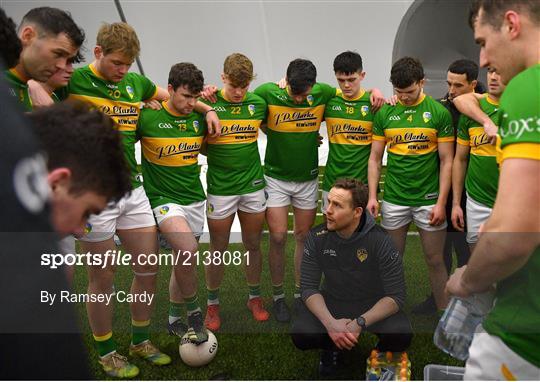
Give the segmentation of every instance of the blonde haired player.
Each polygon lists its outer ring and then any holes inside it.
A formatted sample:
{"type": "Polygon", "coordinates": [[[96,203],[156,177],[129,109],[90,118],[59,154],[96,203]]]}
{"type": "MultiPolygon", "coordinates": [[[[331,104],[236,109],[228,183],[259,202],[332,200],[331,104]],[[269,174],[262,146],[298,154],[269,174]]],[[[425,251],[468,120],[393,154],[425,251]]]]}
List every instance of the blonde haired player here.
{"type": "Polygon", "coordinates": [[[254,78],[253,65],[249,58],[239,53],[233,53],[225,59],[222,76],[223,86],[217,93],[217,102],[211,105],[216,109],[222,125],[222,134],[218,137],[211,137],[208,141],[208,166],[207,181],[208,187],[207,216],[210,235],[210,251],[221,257],[207,265],[205,269],[208,292],[208,305],[205,323],[210,330],[219,330],[221,323],[219,312],[220,303],[218,293],[222,282],[227,259],[223,254],[227,249],[234,217],[238,215],[241,224],[242,240],[248,256],[244,259],[249,295],[247,306],[256,321],[266,321],[270,315],[264,308],[260,288],[262,265],[260,243],[266,208],[265,181],[257,144],[257,139],[260,125],[266,117],[267,103],[260,97],[248,91],[250,84],[254,78]]]}
{"type": "MultiPolygon", "coordinates": [[[[136,128],[139,116],[141,102],[154,99],[163,100],[168,98],[167,91],[158,87],[146,77],[128,70],[140,52],[140,44],[135,30],[125,23],[102,24],[98,32],[94,51],[95,61],[86,66],[75,70],[67,88],[69,99],[81,100],[92,104],[103,112],[113,117],[122,136],[125,156],[131,171],[132,191],[116,204],[110,206],[100,214],[90,217],[86,235],[80,239],[83,252],[103,253],[116,248],[113,237],[117,231],[126,252],[134,255],[133,269],[134,277],[130,292],[135,295],[154,294],[158,267],[137,261],[139,255],[157,253],[158,249],[156,225],[150,204],[142,186],[135,158],[136,128]]],[[[138,368],[118,353],[112,335],[112,305],[91,301],[87,306],[88,317],[103,368],[108,375],[116,377],[135,377],[139,372],[138,368]]],[[[156,365],[166,365],[172,361],[149,341],[149,332],[152,304],[137,301],[130,304],[132,319],[132,342],[129,353],[147,360],[156,365]]],[[[115,268],[110,264],[106,267],[88,266],[88,294],[111,294],[115,268]]],[[[200,105],[202,111],[211,110],[205,105],[200,105]]],[[[209,118],[215,118],[214,113],[208,113],[209,118]]]]}

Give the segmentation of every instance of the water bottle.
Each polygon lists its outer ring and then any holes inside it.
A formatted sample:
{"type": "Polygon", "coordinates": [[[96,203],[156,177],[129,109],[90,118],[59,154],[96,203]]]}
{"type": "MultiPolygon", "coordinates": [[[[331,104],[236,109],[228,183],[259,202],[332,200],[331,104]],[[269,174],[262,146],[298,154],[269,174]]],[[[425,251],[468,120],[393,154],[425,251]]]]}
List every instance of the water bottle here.
{"type": "Polygon", "coordinates": [[[469,348],[478,325],[480,325],[493,306],[494,292],[491,291],[473,295],[467,298],[452,297],[449,304],[439,322],[434,335],[434,342],[436,346],[453,357],[463,361],[467,359],[469,354],[469,348]]]}

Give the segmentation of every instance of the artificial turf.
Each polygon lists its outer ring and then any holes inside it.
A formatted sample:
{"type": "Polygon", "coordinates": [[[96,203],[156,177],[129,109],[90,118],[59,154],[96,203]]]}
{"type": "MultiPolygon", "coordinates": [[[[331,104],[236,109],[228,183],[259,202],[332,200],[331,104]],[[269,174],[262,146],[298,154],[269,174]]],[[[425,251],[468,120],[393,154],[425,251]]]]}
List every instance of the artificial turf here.
{"type": "MultiPolygon", "coordinates": [[[[178,355],[178,338],[168,336],[165,329],[168,315],[168,283],[171,266],[163,266],[159,271],[154,313],[151,328],[151,340],[174,359],[172,364],[164,367],[154,367],[141,360],[133,360],[141,370],[138,379],[193,380],[205,380],[225,375],[232,379],[243,380],[307,380],[318,379],[317,368],[319,355],[317,351],[298,351],[293,345],[288,334],[289,325],[276,322],[273,318],[263,323],[255,322],[246,307],[247,289],[242,266],[226,266],[224,281],[220,290],[222,328],[217,335],[219,347],[216,357],[209,365],[199,368],[191,368],[183,364],[178,355]]],[[[404,260],[407,289],[407,301],[405,309],[412,323],[415,335],[408,353],[412,364],[412,379],[423,379],[423,367],[428,363],[455,365],[463,365],[443,353],[433,345],[432,336],[438,320],[437,316],[424,317],[410,314],[411,307],[423,300],[429,292],[429,282],[418,236],[409,236],[404,260]]],[[[365,378],[365,360],[377,339],[369,334],[363,334],[359,345],[345,357],[345,365],[339,379],[356,380],[365,378]]],[[[128,303],[117,304],[115,305],[113,330],[120,354],[127,355],[131,336],[131,324],[128,303]]],[[[97,379],[108,379],[96,362],[97,357],[83,304],[78,304],[80,320],[88,350],[90,367],[97,379]]],[[[287,246],[288,263],[285,287],[288,303],[292,307],[293,278],[292,259],[294,240],[290,236],[287,246]]],[[[119,267],[115,279],[115,289],[129,291],[132,275],[130,267],[119,267]]],[[[271,308],[271,289],[267,260],[263,264],[262,289],[267,309],[271,308]]],[[[74,288],[79,292],[86,291],[86,276],[84,268],[79,267],[76,272],[74,288]]],[[[203,309],[207,298],[202,264],[199,268],[199,300],[203,309]]],[[[267,240],[263,240],[262,253],[267,254],[267,240]]],[[[241,245],[233,244],[230,249],[242,250],[241,245]]],[[[201,250],[207,249],[207,245],[201,243],[201,250]]]]}
{"type": "MultiPolygon", "coordinates": [[[[222,326],[217,336],[219,347],[215,358],[209,365],[199,368],[191,368],[182,363],[178,351],[179,338],[169,336],[166,331],[168,312],[168,283],[171,269],[170,265],[161,267],[159,271],[155,307],[151,325],[151,340],[163,351],[172,356],[173,364],[163,367],[152,366],[141,360],[133,360],[141,371],[137,379],[164,380],[202,380],[226,378],[237,380],[318,380],[317,368],[319,360],[319,351],[300,351],[295,348],[288,333],[290,325],[276,322],[271,316],[269,321],[262,323],[254,321],[246,306],[248,291],[242,266],[226,265],[224,280],[220,292],[222,326]]],[[[433,333],[438,321],[439,316],[420,316],[411,314],[411,308],[425,299],[430,292],[428,275],[422,252],[419,235],[408,235],[404,261],[404,267],[407,289],[407,297],[405,309],[413,326],[414,338],[408,352],[412,367],[412,380],[423,380],[423,369],[426,364],[442,364],[460,366],[464,364],[441,352],[433,343],[433,333]]],[[[358,346],[346,354],[344,367],[337,378],[347,380],[365,380],[366,359],[376,342],[376,337],[368,333],[362,335],[358,346]]],[[[113,332],[120,353],[126,355],[131,338],[131,323],[128,303],[115,305],[113,324],[113,332]]],[[[83,304],[78,304],[79,317],[88,351],[90,368],[97,379],[109,379],[97,362],[97,355],[83,304]]],[[[293,291],[294,287],[293,266],[294,236],[289,234],[286,250],[287,262],[285,283],[284,287],[289,307],[293,306],[293,291]]],[[[262,250],[264,258],[261,288],[266,307],[271,310],[271,286],[267,260],[268,246],[268,235],[263,235],[262,250]]],[[[115,289],[129,291],[133,275],[129,267],[119,267],[115,277],[115,289]]],[[[84,268],[78,267],[75,276],[74,289],[81,294],[86,291],[87,280],[84,268]]],[[[199,301],[204,311],[206,302],[203,265],[198,267],[199,275],[199,301]]],[[[240,244],[231,244],[228,250],[245,252],[240,244]]],[[[382,169],[380,188],[384,189],[385,168],[382,169]]],[[[208,249],[208,244],[200,244],[200,253],[208,249]]],[[[319,184],[322,179],[324,168],[320,168],[319,184]]],[[[292,230],[292,216],[289,216],[289,230],[292,230]]],[[[322,217],[318,215],[315,224],[322,222],[322,217]]],[[[412,225],[409,232],[413,232],[417,229],[412,225]]]]}

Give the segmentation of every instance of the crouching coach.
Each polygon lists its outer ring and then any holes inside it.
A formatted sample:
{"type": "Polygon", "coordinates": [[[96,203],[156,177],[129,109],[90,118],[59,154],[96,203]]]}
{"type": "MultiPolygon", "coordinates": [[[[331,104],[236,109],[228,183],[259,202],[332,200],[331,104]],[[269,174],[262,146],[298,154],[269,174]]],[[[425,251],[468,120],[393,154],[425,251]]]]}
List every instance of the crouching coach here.
{"type": "Polygon", "coordinates": [[[377,225],[371,215],[365,212],[369,191],[359,180],[341,179],[334,184],[328,195],[327,222],[312,229],[307,237],[301,267],[301,286],[303,303],[299,307],[292,328],[292,339],[298,349],[322,349],[319,370],[320,376],[329,376],[336,372],[342,351],[351,349],[358,343],[361,332],[367,331],[377,335],[379,341],[376,347],[380,351],[404,352],[411,343],[412,331],[409,320],[402,310],[406,295],[402,259],[386,231],[377,225]],[[325,279],[320,288],[322,274],[325,279]]]}

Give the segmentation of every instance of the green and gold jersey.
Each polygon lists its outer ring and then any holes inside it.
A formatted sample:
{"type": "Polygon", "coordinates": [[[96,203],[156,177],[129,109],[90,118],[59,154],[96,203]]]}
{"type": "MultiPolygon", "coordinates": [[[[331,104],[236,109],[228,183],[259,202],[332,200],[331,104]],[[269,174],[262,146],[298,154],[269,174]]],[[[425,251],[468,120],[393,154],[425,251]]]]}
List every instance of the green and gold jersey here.
{"type": "Polygon", "coordinates": [[[336,89],[324,83],[316,83],[304,102],[300,104],[295,104],[289,95],[287,89],[281,89],[274,83],[266,83],[256,88],[255,93],[264,99],[268,105],[267,128],[267,144],[265,156],[265,174],[273,178],[288,181],[304,182],[315,179],[318,174],[318,137],[320,125],[324,115],[325,106],[336,94],[336,89]]]}
{"type": "Polygon", "coordinates": [[[266,103],[262,98],[249,91],[241,103],[233,103],[226,100],[221,89],[217,94],[218,101],[211,105],[216,111],[222,126],[220,137],[209,137],[207,152],[208,159],[207,190],[209,194],[226,196],[233,195],[242,195],[262,189],[265,185],[262,167],[257,142],[259,130],[261,123],[266,117],[266,103]]]}
{"type": "Polygon", "coordinates": [[[371,148],[373,116],[371,109],[370,96],[371,94],[362,90],[357,98],[349,100],[344,98],[340,90],[338,95],[330,100],[326,105],[324,116],[326,123],[329,145],[329,150],[322,187],[323,191],[329,191],[338,178],[351,178],[358,179],[367,184],[367,166],[371,148]]]}
{"type": "MultiPolygon", "coordinates": [[[[501,338],[508,347],[532,364],[540,368],[540,327],[539,323],[540,311],[540,247],[537,247],[525,265],[511,276],[497,283],[496,302],[494,307],[483,324],[487,332],[501,338]]],[[[500,107],[501,118],[499,131],[502,139],[501,143],[503,160],[514,158],[536,160],[540,160],[540,63],[518,74],[510,81],[501,98],[500,107]]],[[[534,213],[538,211],[538,202],[535,206],[531,206],[531,211],[516,211],[516,213],[534,213]]],[[[502,208],[512,208],[512,206],[502,206],[502,208]]],[[[518,194],[521,190],[515,190],[518,194]]]]}
{"type": "MultiPolygon", "coordinates": [[[[483,126],[474,120],[464,115],[461,115],[458,126],[458,144],[465,146],[470,147],[470,156],[465,183],[465,188],[472,199],[488,207],[492,208],[496,197],[498,185],[499,171],[496,159],[496,147],[490,143],[490,139],[485,132],[483,126]]],[[[487,96],[480,100],[480,108],[496,123],[498,123],[498,102],[487,96]]]]}
{"type": "Polygon", "coordinates": [[[144,187],[152,208],[168,203],[173,203],[181,205],[188,205],[205,199],[205,194],[200,179],[200,168],[198,164],[198,156],[207,131],[205,119],[202,114],[194,112],[188,115],[178,115],[168,108],[167,103],[163,101],[161,110],[143,109],[141,113],[137,127],[137,136],[141,139],[142,153],[142,169],[144,181],[144,187]]]}
{"type": "Polygon", "coordinates": [[[16,98],[22,105],[25,111],[32,111],[32,102],[29,93],[27,81],[24,80],[22,75],[19,74],[14,68],[9,69],[4,72],[11,95],[16,98]]]}
{"type": "Polygon", "coordinates": [[[148,100],[155,96],[157,88],[154,83],[142,75],[130,72],[118,83],[109,82],[102,77],[92,63],[81,68],[75,70],[66,89],[69,99],[85,101],[91,104],[114,119],[121,134],[125,156],[131,171],[133,188],[141,186],[135,155],[136,129],[140,111],[140,105],[142,101],[148,100]]]}
{"type": "Polygon", "coordinates": [[[391,203],[404,206],[422,206],[435,204],[439,195],[439,169],[438,142],[454,142],[454,136],[451,116],[447,109],[431,97],[423,94],[416,104],[407,107],[399,102],[396,106],[384,105],[374,118],[373,127],[373,140],[385,141],[388,155],[387,160],[387,171],[385,181],[384,200],[391,203]]]}

